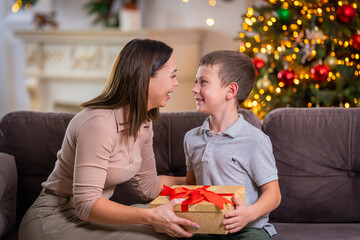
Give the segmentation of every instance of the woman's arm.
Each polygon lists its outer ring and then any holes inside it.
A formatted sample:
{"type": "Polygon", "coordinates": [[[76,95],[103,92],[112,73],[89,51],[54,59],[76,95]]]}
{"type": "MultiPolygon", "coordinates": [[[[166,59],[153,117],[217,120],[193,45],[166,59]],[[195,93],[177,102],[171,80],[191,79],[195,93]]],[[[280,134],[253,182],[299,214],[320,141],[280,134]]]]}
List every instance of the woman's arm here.
{"type": "Polygon", "coordinates": [[[186,219],[177,217],[172,210],[174,206],[181,202],[179,199],[175,199],[166,204],[156,208],[137,208],[120,204],[104,198],[101,198],[96,201],[91,210],[88,219],[90,221],[102,223],[119,225],[124,224],[147,224],[159,227],[159,228],[172,237],[190,237],[193,235],[185,230],[179,225],[185,225],[195,227],[199,225],[186,219]]]}
{"type": "Polygon", "coordinates": [[[195,185],[196,183],[196,178],[194,172],[195,171],[187,171],[186,176],[186,184],[189,185],[195,185]]]}

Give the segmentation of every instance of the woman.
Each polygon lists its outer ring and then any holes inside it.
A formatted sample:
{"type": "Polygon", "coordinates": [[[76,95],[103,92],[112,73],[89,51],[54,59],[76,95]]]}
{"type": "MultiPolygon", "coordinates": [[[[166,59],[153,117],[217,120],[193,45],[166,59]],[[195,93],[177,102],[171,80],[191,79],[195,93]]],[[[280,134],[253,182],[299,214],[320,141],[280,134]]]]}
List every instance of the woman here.
{"type": "Polygon", "coordinates": [[[42,192],[23,218],[19,231],[20,240],[59,239],[132,239],[168,239],[168,235],[155,233],[151,225],[159,227],[171,237],[188,237],[192,235],[179,226],[184,225],[197,227],[197,223],[175,216],[173,208],[180,200],[174,200],[167,204],[154,209],[126,206],[109,200],[117,184],[130,180],[135,190],[142,196],[149,199],[154,198],[158,195],[163,185],[185,184],[185,177],[157,176],[152,143],[153,134],[151,121],[157,119],[159,113],[158,107],[164,107],[178,83],[176,77],[176,64],[170,47],[159,41],[144,39],[134,39],[127,44],[120,53],[115,63],[110,77],[102,93],[97,97],[83,104],[84,109],[73,118],[69,124],[53,171],[44,183],[42,192]]]}

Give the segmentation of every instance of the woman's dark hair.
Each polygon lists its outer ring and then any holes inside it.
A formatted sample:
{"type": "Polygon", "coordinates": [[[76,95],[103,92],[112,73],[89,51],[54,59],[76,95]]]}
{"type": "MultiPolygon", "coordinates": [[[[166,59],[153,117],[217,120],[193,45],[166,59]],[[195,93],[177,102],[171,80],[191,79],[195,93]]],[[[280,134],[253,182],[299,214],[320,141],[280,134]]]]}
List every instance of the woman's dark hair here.
{"type": "Polygon", "coordinates": [[[149,39],[133,39],[124,46],[115,62],[110,76],[102,93],[98,96],[91,100],[80,105],[83,107],[113,109],[129,105],[130,109],[128,120],[130,124],[130,128],[129,135],[135,137],[137,134],[141,125],[146,121],[153,120],[157,120],[159,113],[159,108],[148,111],[148,93],[150,80],[163,65],[168,61],[171,56],[173,49],[163,42],[149,39]]]}

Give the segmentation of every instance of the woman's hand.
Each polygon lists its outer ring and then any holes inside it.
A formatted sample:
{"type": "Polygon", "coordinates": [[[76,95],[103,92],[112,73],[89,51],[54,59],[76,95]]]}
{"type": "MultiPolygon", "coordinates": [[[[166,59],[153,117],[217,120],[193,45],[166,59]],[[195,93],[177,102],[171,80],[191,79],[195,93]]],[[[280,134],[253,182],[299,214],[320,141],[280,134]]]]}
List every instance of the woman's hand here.
{"type": "Polygon", "coordinates": [[[241,202],[234,196],[233,195],[232,199],[236,206],[235,210],[227,212],[224,216],[225,220],[223,222],[225,229],[229,230],[230,233],[238,232],[239,231],[243,228],[251,221],[252,221],[253,214],[251,208],[251,207],[245,205],[241,202]]]}
{"type": "Polygon", "coordinates": [[[180,199],[174,199],[168,203],[152,209],[153,211],[153,217],[152,222],[150,222],[151,225],[156,226],[171,237],[190,237],[194,234],[188,232],[183,229],[180,225],[193,226],[191,227],[199,228],[198,224],[186,219],[176,216],[173,209],[176,205],[182,202],[180,199]]]}

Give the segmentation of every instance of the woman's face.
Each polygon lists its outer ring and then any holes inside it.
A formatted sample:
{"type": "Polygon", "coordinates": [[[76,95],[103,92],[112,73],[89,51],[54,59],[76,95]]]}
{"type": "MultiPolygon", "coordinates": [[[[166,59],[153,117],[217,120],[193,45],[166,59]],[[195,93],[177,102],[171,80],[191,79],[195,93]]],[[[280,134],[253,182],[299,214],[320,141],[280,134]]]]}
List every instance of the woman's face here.
{"type": "Polygon", "coordinates": [[[164,64],[162,68],[155,72],[154,76],[150,78],[149,90],[148,99],[148,111],[158,107],[162,107],[166,106],[167,102],[170,98],[171,95],[174,91],[174,87],[178,85],[178,82],[176,78],[176,70],[177,72],[175,60],[172,54],[168,61],[164,64]]]}

